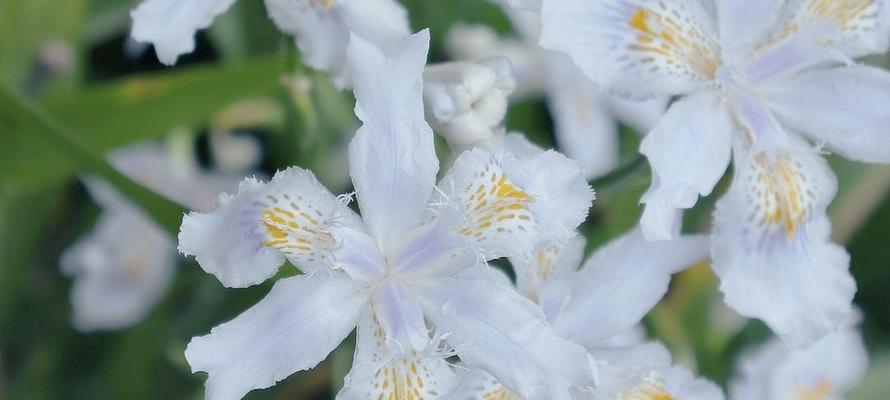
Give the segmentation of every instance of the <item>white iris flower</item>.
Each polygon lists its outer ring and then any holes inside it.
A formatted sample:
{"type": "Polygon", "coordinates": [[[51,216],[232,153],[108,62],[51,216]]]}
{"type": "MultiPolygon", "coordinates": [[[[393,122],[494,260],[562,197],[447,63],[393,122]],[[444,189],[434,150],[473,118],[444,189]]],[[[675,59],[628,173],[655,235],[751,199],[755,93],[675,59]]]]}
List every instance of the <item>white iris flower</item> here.
{"type": "MultiPolygon", "coordinates": [[[[269,16],[280,30],[294,37],[304,63],[313,68],[331,72],[335,83],[339,86],[348,86],[349,80],[346,64],[346,46],[352,31],[381,46],[388,47],[395,45],[402,36],[410,33],[406,10],[396,0],[264,0],[269,16]]],[[[161,62],[169,65],[174,64],[180,55],[192,52],[195,46],[194,36],[197,30],[209,27],[215,18],[231,7],[235,0],[144,0],[131,14],[133,20],[132,37],[138,41],[152,43],[161,62]]]]}
{"type": "MultiPolygon", "coordinates": [[[[140,322],[165,295],[175,274],[177,262],[175,240],[137,205],[131,202],[108,183],[96,177],[85,177],[83,181],[91,197],[103,209],[93,229],[64,252],[60,260],[61,270],[74,278],[70,296],[72,304],[72,324],[80,331],[114,330],[128,327],[140,322]]],[[[230,170],[227,174],[216,172],[201,172],[192,154],[183,154],[192,148],[172,139],[168,150],[158,143],[140,143],[116,150],[109,155],[110,163],[119,171],[135,181],[189,208],[206,210],[212,206],[214,198],[219,191],[235,189],[247,166],[253,166],[255,159],[248,159],[239,164],[241,169],[230,170]]],[[[258,148],[258,144],[239,138],[222,136],[228,142],[215,146],[219,150],[237,149],[241,150],[258,148]]],[[[220,142],[212,139],[211,144],[220,142]]]]}
{"type": "Polygon", "coordinates": [[[494,29],[484,25],[457,25],[448,31],[447,42],[449,55],[462,60],[478,60],[493,57],[506,57],[512,64],[516,80],[514,99],[543,94],[546,100],[554,122],[554,133],[558,148],[571,158],[580,161],[584,166],[590,179],[611,171],[617,164],[619,157],[618,121],[642,133],[648,132],[662,116],[667,106],[667,97],[641,102],[627,100],[620,97],[607,95],[579,70],[566,55],[542,48],[537,44],[540,34],[540,15],[536,12],[520,11],[505,9],[519,35],[519,39],[500,37],[494,29]]]}
{"type": "Polygon", "coordinates": [[[404,38],[391,54],[355,35],[347,50],[357,101],[355,111],[362,123],[349,147],[349,166],[361,217],[346,206],[344,197],[334,197],[307,171],[296,167],[277,173],[268,184],[247,178],[236,195],[223,195],[213,213],[191,213],[184,218],[180,238],[180,251],[195,256],[200,266],[228,287],[245,287],[271,278],[286,259],[305,274],[279,280],[263,300],[233,320],[214,328],[208,335],[192,339],[185,356],[194,371],[207,371],[206,394],[211,399],[240,398],[252,389],[267,388],[289,375],[318,365],[357,325],[358,337],[354,363],[339,398],[435,398],[449,391],[457,379],[444,359],[455,353],[465,364],[488,371],[513,390],[529,398],[567,399],[570,387],[593,387],[593,370],[584,348],[554,334],[539,307],[486,271],[485,260],[519,254],[545,242],[566,240],[585,217],[594,195],[584,179],[581,166],[552,151],[529,156],[474,150],[463,153],[436,186],[438,166],[432,131],[424,119],[422,77],[430,38],[426,31],[404,38]]]}
{"type": "MultiPolygon", "coordinates": [[[[561,245],[549,245],[527,255],[511,258],[517,278],[517,286],[521,294],[538,303],[557,335],[585,346],[596,360],[599,379],[596,389],[589,395],[581,395],[575,398],[610,399],[662,399],[723,400],[722,392],[710,382],[696,378],[682,367],[672,366],[670,354],[660,343],[644,343],[638,324],[644,316],[666,293],[671,275],[708,256],[708,240],[701,236],[685,236],[669,242],[646,242],[637,228],[599,249],[582,264],[585,241],[580,235],[561,245]]],[[[524,398],[500,384],[497,379],[482,371],[470,370],[461,373],[462,382],[449,399],[520,399],[524,398]]]]}
{"type": "Polygon", "coordinates": [[[886,1],[876,0],[708,0],[668,1],[646,0],[546,0],[543,5],[542,46],[567,53],[589,77],[608,90],[636,99],[683,95],[644,140],[640,151],[648,157],[653,170],[653,184],[641,201],[646,205],[641,224],[648,239],[669,239],[683,209],[692,207],[700,196],[709,194],[725,171],[734,152],[734,177],[732,186],[716,207],[712,245],[713,268],[721,279],[721,289],[729,305],[745,316],[761,318],[790,345],[803,348],[836,329],[850,314],[855,284],[848,271],[849,258],[844,249],[830,242],[830,223],[825,212],[836,191],[836,178],[810,140],[857,161],[890,163],[890,73],[854,63],[851,58],[887,50],[890,12],[886,1]]]}

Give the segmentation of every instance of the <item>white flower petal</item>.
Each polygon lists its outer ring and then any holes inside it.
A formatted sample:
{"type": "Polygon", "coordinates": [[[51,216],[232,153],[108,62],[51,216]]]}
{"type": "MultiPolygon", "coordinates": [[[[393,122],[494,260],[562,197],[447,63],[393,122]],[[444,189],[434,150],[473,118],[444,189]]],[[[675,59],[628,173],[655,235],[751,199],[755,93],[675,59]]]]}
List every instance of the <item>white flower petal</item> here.
{"type": "Polygon", "coordinates": [[[672,105],[662,120],[645,138],[641,144],[640,152],[648,158],[652,168],[652,186],[640,201],[646,206],[640,223],[644,234],[650,240],[665,240],[673,236],[678,223],[678,210],[692,207],[700,196],[708,195],[723,174],[730,159],[733,123],[718,93],[707,91],[684,99],[672,105]]]}
{"type": "Polygon", "coordinates": [[[389,352],[399,354],[403,356],[409,355],[411,351],[419,352],[425,349],[429,341],[429,331],[425,324],[422,310],[414,295],[400,284],[394,281],[387,281],[376,287],[371,298],[375,319],[383,329],[385,333],[385,343],[389,352]]]}
{"type": "Polygon", "coordinates": [[[479,144],[490,143],[493,139],[495,129],[500,126],[506,114],[508,104],[507,99],[515,86],[509,61],[503,58],[495,58],[479,61],[451,62],[431,65],[426,68],[424,74],[424,100],[426,107],[426,114],[436,131],[446,139],[455,154],[479,144]]]}
{"type": "Polygon", "coordinates": [[[345,380],[344,388],[337,395],[337,400],[383,399],[437,399],[450,392],[458,384],[458,378],[443,358],[437,354],[415,353],[405,357],[391,358],[384,338],[386,333],[374,318],[372,313],[364,313],[357,332],[357,344],[352,368],[345,380]]]}
{"type": "Polygon", "coordinates": [[[458,368],[457,373],[460,377],[460,382],[456,389],[443,398],[444,400],[526,400],[501,384],[495,378],[485,371],[477,369],[458,368]]]}
{"type": "Polygon", "coordinates": [[[639,229],[635,229],[598,250],[585,262],[579,273],[571,278],[571,294],[553,324],[555,331],[561,336],[588,346],[597,346],[599,342],[631,329],[666,294],[671,275],[707,257],[709,249],[707,238],[699,235],[683,236],[671,241],[647,242],[639,229]]]}
{"type": "Polygon", "coordinates": [[[868,356],[861,335],[851,322],[847,326],[815,343],[812,347],[803,351],[794,351],[787,348],[780,340],[774,339],[742,356],[737,374],[730,382],[730,392],[734,400],[777,400],[789,398],[809,399],[821,398],[840,399],[862,379],[868,364],[868,356]]]}
{"type": "Polygon", "coordinates": [[[131,12],[133,23],[131,35],[137,41],[152,43],[160,61],[168,65],[174,64],[179,55],[192,52],[195,46],[194,36],[197,30],[209,27],[215,17],[225,11],[233,4],[235,0],[143,0],[138,7],[131,12]]]}
{"type": "Polygon", "coordinates": [[[721,280],[720,288],[728,305],[743,315],[762,319],[791,346],[803,348],[836,329],[849,316],[855,284],[848,271],[849,257],[841,247],[829,241],[830,225],[825,210],[836,192],[836,180],[827,163],[812,150],[798,144],[781,152],[748,154],[740,150],[736,155],[734,180],[730,190],[717,204],[712,244],[713,268],[721,280]]]}
{"type": "Polygon", "coordinates": [[[367,301],[367,294],[346,276],[323,271],[312,275],[303,275],[279,280],[264,299],[233,320],[213,328],[208,335],[193,338],[184,354],[193,372],[208,372],[205,397],[209,399],[240,399],[251,390],[266,388],[296,372],[314,367],[326,357],[354,328],[367,301]]]}
{"type": "Polygon", "coordinates": [[[538,306],[520,295],[511,287],[496,280],[442,278],[419,283],[418,296],[427,316],[436,326],[466,365],[486,370],[512,390],[528,399],[568,399],[570,387],[587,388],[592,387],[594,378],[591,363],[584,348],[556,336],[546,323],[538,306]]]}
{"type": "Polygon", "coordinates": [[[184,217],[179,237],[179,250],[186,255],[194,255],[201,268],[215,276],[227,287],[244,287],[259,283],[274,275],[286,257],[292,264],[305,271],[312,271],[322,266],[330,266],[332,261],[331,252],[338,248],[338,230],[361,229],[361,222],[352,211],[338,202],[335,197],[322,186],[309,171],[294,167],[276,174],[268,185],[247,177],[236,195],[222,194],[215,210],[205,214],[192,212],[184,217]]]}
{"type": "Polygon", "coordinates": [[[890,102],[890,74],[886,71],[863,66],[805,72],[787,81],[771,86],[766,94],[766,100],[781,120],[785,121],[789,126],[818,141],[827,143],[828,147],[846,157],[857,161],[890,163],[890,115],[887,111],[887,106],[890,102]]]}
{"type": "Polygon", "coordinates": [[[664,116],[667,110],[670,98],[663,97],[645,101],[634,101],[615,96],[608,96],[607,99],[610,104],[610,108],[617,119],[622,123],[632,128],[642,135],[648,134],[664,116]]]}
{"type": "Polygon", "coordinates": [[[776,23],[782,15],[786,1],[766,0],[748,0],[744,1],[732,0],[713,0],[717,13],[717,21],[719,30],[721,53],[722,59],[730,63],[744,57],[750,56],[751,52],[764,41],[774,28],[776,23]]]}
{"type": "Polygon", "coordinates": [[[102,211],[92,230],[65,251],[60,258],[60,265],[63,272],[75,279],[70,294],[72,306],[72,324],[80,331],[110,330],[119,329],[134,325],[143,319],[168,290],[176,268],[175,244],[172,238],[140,209],[122,196],[108,183],[95,179],[85,179],[84,183],[92,196],[101,200],[102,211]]]}
{"type": "Polygon", "coordinates": [[[885,0],[792,0],[787,2],[787,15],[785,23],[780,25],[779,34],[785,34],[801,32],[808,35],[820,35],[819,41],[825,42],[853,57],[886,52],[890,41],[890,7],[885,0]]]}
{"type": "Polygon", "coordinates": [[[243,175],[228,175],[201,171],[197,161],[190,157],[177,157],[175,153],[168,150],[159,142],[138,142],[115,150],[108,154],[108,159],[114,168],[131,179],[145,186],[171,200],[190,209],[205,212],[211,209],[220,192],[236,191],[239,182],[243,179],[243,175]]]}
{"type": "Polygon", "coordinates": [[[270,17],[282,31],[294,35],[295,41],[300,51],[302,60],[310,67],[331,72],[336,85],[340,87],[349,86],[349,71],[347,67],[347,47],[351,31],[385,49],[394,48],[401,37],[410,34],[406,10],[397,2],[392,0],[264,0],[270,17]]]}
{"type": "Polygon", "coordinates": [[[543,90],[547,74],[544,63],[540,56],[543,50],[538,47],[513,38],[499,37],[498,32],[487,25],[467,25],[459,23],[449,29],[445,39],[447,52],[454,60],[479,60],[497,57],[504,57],[510,61],[516,86],[511,98],[521,98],[531,93],[543,90]]]}
{"type": "Polygon", "coordinates": [[[601,377],[600,384],[594,392],[593,399],[672,399],[695,400],[723,400],[723,394],[717,386],[709,381],[696,377],[689,371],[682,367],[671,365],[671,356],[661,343],[652,342],[637,346],[594,351],[601,377]]]}
{"type": "Polygon", "coordinates": [[[549,245],[532,252],[511,257],[510,261],[516,275],[516,285],[520,292],[530,299],[536,299],[541,288],[549,282],[559,280],[573,275],[579,267],[583,258],[586,241],[583,236],[578,235],[563,243],[549,245]]]}
{"type": "Polygon", "coordinates": [[[702,2],[672,2],[653,0],[561,0],[544,2],[542,13],[543,28],[540,42],[543,47],[567,53],[587,76],[608,91],[640,100],[686,93],[696,89],[714,77],[718,64],[715,20],[702,2]]]}
{"type": "Polygon", "coordinates": [[[583,176],[580,165],[553,151],[541,152],[528,156],[517,156],[511,153],[493,153],[475,149],[462,154],[440,184],[445,197],[450,203],[444,208],[459,207],[464,218],[454,218],[453,213],[441,212],[438,218],[439,223],[448,224],[472,242],[481,251],[486,259],[514,255],[529,251],[548,242],[564,240],[574,236],[574,230],[586,217],[588,209],[594,196],[583,176]]]}
{"type": "Polygon", "coordinates": [[[566,55],[550,51],[548,67],[549,87],[547,93],[548,107],[554,121],[554,133],[558,147],[570,158],[578,161],[584,166],[587,178],[593,178],[608,172],[618,164],[618,127],[610,111],[607,96],[574,66],[566,55]]]}
{"type": "Polygon", "coordinates": [[[387,55],[379,48],[354,34],[349,49],[349,60],[355,86],[356,114],[363,123],[349,146],[350,170],[363,218],[382,253],[389,253],[401,240],[403,235],[418,225],[425,206],[433,192],[439,163],[434,150],[433,133],[424,119],[422,95],[422,74],[426,59],[429,41],[429,31],[422,31],[404,39],[392,54],[387,55]]]}

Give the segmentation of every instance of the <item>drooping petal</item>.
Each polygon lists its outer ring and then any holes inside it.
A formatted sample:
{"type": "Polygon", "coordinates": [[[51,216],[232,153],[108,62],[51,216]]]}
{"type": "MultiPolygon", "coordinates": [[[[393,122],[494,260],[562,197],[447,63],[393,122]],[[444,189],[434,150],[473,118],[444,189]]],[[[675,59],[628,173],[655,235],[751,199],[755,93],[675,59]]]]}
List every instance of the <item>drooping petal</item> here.
{"type": "Polygon", "coordinates": [[[197,30],[209,27],[216,16],[225,12],[236,0],[145,0],[131,12],[133,23],[131,34],[134,39],[138,41],[152,43],[159,59],[163,64],[172,65],[180,55],[192,52],[195,46],[194,36],[197,30]]]}
{"type": "Polygon", "coordinates": [[[338,229],[360,229],[361,223],[352,211],[343,205],[315,179],[311,172],[295,167],[276,174],[270,183],[262,183],[252,178],[244,179],[236,195],[221,194],[216,210],[205,214],[192,212],[184,217],[179,237],[179,249],[184,255],[194,255],[202,269],[214,275],[225,285],[231,287],[244,287],[259,283],[273,275],[286,258],[303,271],[311,271],[323,266],[333,265],[331,252],[339,247],[337,233],[338,229]]]}
{"type": "Polygon", "coordinates": [[[64,251],[60,259],[62,272],[74,278],[70,294],[72,309],[71,321],[75,328],[81,331],[111,330],[124,328],[135,324],[142,320],[167,291],[176,269],[176,259],[175,244],[172,238],[140,209],[122,196],[108,183],[97,179],[90,178],[83,180],[91,195],[99,200],[103,210],[93,229],[64,251]]]}
{"type": "Polygon", "coordinates": [[[779,25],[776,35],[780,37],[797,33],[812,36],[817,40],[839,50],[853,57],[886,52],[890,43],[890,5],[884,0],[791,0],[787,2],[785,22],[779,25]]]}
{"type": "Polygon", "coordinates": [[[506,386],[527,399],[568,399],[570,387],[589,388],[594,384],[594,373],[586,350],[580,346],[556,336],[544,320],[544,316],[536,304],[524,298],[511,287],[496,280],[441,278],[427,280],[417,285],[417,293],[426,314],[467,366],[486,370],[506,386]]]}
{"type": "Polygon", "coordinates": [[[606,95],[575,67],[565,54],[549,51],[547,103],[554,122],[554,133],[558,147],[570,158],[578,161],[584,166],[587,178],[593,178],[608,172],[618,164],[618,128],[610,110],[606,95]]]}
{"type": "Polygon", "coordinates": [[[422,400],[439,399],[445,394],[451,392],[458,382],[458,378],[451,369],[442,356],[433,352],[412,352],[407,356],[391,358],[386,343],[384,328],[377,321],[371,312],[363,314],[357,333],[357,344],[352,368],[345,380],[344,388],[337,395],[337,400],[380,399],[413,399],[422,400]]]}
{"type": "Polygon", "coordinates": [[[707,238],[699,235],[683,236],[671,241],[647,242],[638,228],[634,229],[598,250],[586,261],[578,273],[571,278],[569,299],[564,305],[553,323],[555,331],[561,336],[588,346],[597,346],[599,342],[626,331],[638,324],[645,315],[666,294],[671,275],[707,257],[709,249],[707,238]]]}
{"type": "Polygon", "coordinates": [[[312,368],[322,361],[355,327],[367,301],[367,293],[345,275],[323,271],[312,275],[303,275],[279,280],[264,299],[233,320],[213,328],[208,335],[193,338],[184,354],[193,372],[208,372],[205,397],[212,400],[239,399],[252,390],[269,387],[297,371],[312,368]]]}
{"type": "Polygon", "coordinates": [[[501,125],[506,114],[508,105],[507,99],[515,86],[509,61],[503,58],[494,58],[478,61],[451,62],[431,65],[427,67],[424,73],[424,99],[428,118],[438,133],[446,139],[454,154],[459,154],[464,150],[480,145],[490,144],[493,140],[495,130],[501,125]]]}
{"type": "Polygon", "coordinates": [[[532,250],[540,244],[568,239],[574,235],[574,229],[585,219],[593,197],[579,164],[553,151],[549,151],[523,156],[498,151],[494,153],[475,149],[462,154],[440,184],[444,196],[448,203],[444,208],[456,208],[461,218],[455,218],[453,213],[441,211],[436,223],[446,224],[470,240],[470,246],[480,250],[484,258],[489,259],[518,254],[532,250]]]}
{"type": "Polygon", "coordinates": [[[830,225],[825,209],[836,192],[836,180],[826,162],[813,150],[799,143],[782,151],[749,153],[739,149],[736,154],[735,173],[730,191],[717,203],[712,244],[713,267],[721,282],[720,288],[728,305],[743,315],[762,319],[791,346],[800,348],[808,345],[836,329],[849,316],[855,284],[848,271],[849,257],[841,247],[829,241],[830,225]]]}
{"type": "Polygon", "coordinates": [[[864,66],[853,67],[808,71],[769,88],[764,96],[770,107],[790,127],[820,142],[826,143],[829,148],[848,158],[859,161],[890,163],[890,115],[885,108],[890,102],[890,74],[886,71],[864,66]]]}
{"type": "Polygon", "coordinates": [[[394,48],[401,37],[410,34],[406,10],[397,2],[392,0],[265,0],[269,15],[279,29],[293,35],[301,54],[301,59],[310,67],[331,72],[336,85],[342,87],[349,86],[350,79],[346,61],[350,31],[386,49],[394,48]]]}
{"type": "Polygon", "coordinates": [[[701,87],[704,83],[713,79],[719,65],[714,18],[701,1],[672,2],[652,0],[559,0],[545,2],[542,11],[542,27],[541,46],[567,53],[587,76],[608,91],[639,100],[687,93],[701,87]]]}
{"type": "Polygon", "coordinates": [[[736,376],[730,381],[730,392],[734,400],[774,400],[790,398],[803,399],[840,399],[862,379],[868,365],[868,356],[861,334],[855,326],[856,317],[840,330],[824,338],[805,351],[794,351],[787,348],[780,340],[774,339],[744,354],[740,360],[736,376]]]}
{"type": "Polygon", "coordinates": [[[640,201],[646,206],[641,221],[642,231],[648,240],[663,240],[671,238],[678,227],[678,210],[692,207],[700,196],[708,195],[723,174],[730,159],[733,123],[718,93],[708,91],[690,97],[673,104],[662,120],[645,138],[641,144],[640,152],[648,158],[652,168],[652,185],[640,201]]]}
{"type": "Polygon", "coordinates": [[[429,31],[421,31],[402,40],[394,53],[387,54],[371,43],[354,34],[349,49],[349,60],[354,81],[356,100],[355,113],[363,123],[349,146],[350,171],[356,191],[361,212],[371,234],[382,252],[386,253],[402,240],[401,236],[419,224],[426,204],[432,195],[438,168],[438,161],[434,150],[433,133],[424,119],[422,92],[422,74],[426,59],[429,41],[429,31]]]}

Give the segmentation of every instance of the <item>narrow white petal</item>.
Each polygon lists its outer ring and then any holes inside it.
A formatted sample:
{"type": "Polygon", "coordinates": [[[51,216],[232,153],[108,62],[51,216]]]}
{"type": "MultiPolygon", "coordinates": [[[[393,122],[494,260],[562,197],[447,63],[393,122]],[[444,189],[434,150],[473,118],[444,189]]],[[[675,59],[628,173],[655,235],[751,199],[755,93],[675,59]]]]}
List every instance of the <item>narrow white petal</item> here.
{"type": "Polygon", "coordinates": [[[594,374],[586,350],[580,346],[556,336],[547,324],[538,306],[520,295],[511,287],[496,280],[442,278],[427,281],[418,286],[418,296],[426,314],[467,366],[487,370],[507,387],[528,399],[568,399],[571,387],[588,388],[593,386],[594,374]]]}
{"type": "Polygon", "coordinates": [[[441,355],[430,352],[413,352],[408,355],[392,358],[386,343],[384,328],[378,323],[372,313],[368,312],[363,315],[358,329],[356,350],[352,368],[345,380],[344,386],[337,396],[337,400],[388,399],[437,399],[450,392],[458,384],[458,378],[441,355]]]}
{"type": "Polygon", "coordinates": [[[670,98],[666,97],[662,97],[644,101],[637,101],[629,100],[616,96],[609,96],[608,99],[612,111],[618,121],[632,128],[642,135],[648,134],[657,124],[663,117],[667,111],[670,98]]]}
{"type": "Polygon", "coordinates": [[[386,49],[394,48],[401,37],[410,34],[406,10],[397,2],[392,0],[264,0],[270,17],[281,30],[294,36],[303,61],[310,67],[331,72],[336,85],[342,87],[349,86],[350,78],[346,60],[350,31],[386,49]]]}
{"type": "Polygon", "coordinates": [[[660,123],[646,136],[641,145],[640,152],[648,158],[652,168],[652,185],[640,202],[646,205],[641,221],[644,235],[650,240],[665,240],[673,236],[678,224],[678,210],[692,207],[700,196],[708,195],[725,171],[730,159],[733,123],[719,95],[714,92],[707,91],[684,99],[672,105],[660,123]]]}
{"type": "Polygon", "coordinates": [[[250,390],[266,388],[296,372],[314,367],[326,357],[354,328],[367,301],[367,294],[346,276],[326,272],[320,272],[313,275],[303,275],[279,280],[264,299],[233,320],[213,328],[208,335],[193,338],[184,354],[193,372],[208,372],[205,398],[214,400],[243,398],[250,390]]]}
{"type": "Polygon", "coordinates": [[[131,36],[138,41],[152,43],[160,61],[168,65],[174,64],[179,55],[193,52],[195,45],[194,36],[197,30],[209,27],[215,17],[225,11],[233,4],[235,0],[144,0],[131,13],[133,24],[131,36]]]}
{"type": "Polygon", "coordinates": [[[418,225],[425,206],[433,192],[438,165],[433,142],[433,133],[424,119],[422,95],[422,74],[426,59],[429,41],[428,30],[404,38],[394,53],[386,54],[380,48],[354,34],[349,49],[349,61],[354,80],[356,100],[355,113],[363,123],[349,146],[350,170],[362,214],[372,236],[384,254],[402,240],[401,236],[418,225]]]}
{"type": "Polygon", "coordinates": [[[804,347],[833,331],[849,316],[855,284],[848,270],[849,257],[843,248],[829,241],[830,225],[825,210],[836,191],[836,180],[826,162],[812,150],[799,144],[780,153],[746,153],[740,150],[736,153],[735,174],[730,191],[717,203],[712,244],[713,268],[721,280],[720,288],[728,305],[743,315],[762,319],[792,347],[804,347]]]}
{"type": "Polygon", "coordinates": [[[274,275],[286,258],[303,271],[312,271],[322,266],[332,266],[332,252],[339,247],[338,230],[361,229],[361,222],[353,212],[342,204],[315,179],[311,172],[294,167],[276,174],[270,183],[261,183],[252,178],[244,179],[236,196],[222,194],[215,210],[206,214],[193,212],[184,217],[179,237],[179,250],[186,255],[193,255],[204,270],[214,275],[225,285],[231,287],[244,287],[259,283],[274,275]]]}
{"type": "Polygon", "coordinates": [[[548,106],[554,121],[554,133],[558,147],[570,158],[578,161],[584,166],[587,178],[597,177],[609,171],[618,164],[618,127],[610,110],[606,94],[578,70],[566,55],[550,51],[548,66],[549,87],[547,93],[548,106]]]}
{"type": "Polygon", "coordinates": [[[567,53],[587,76],[608,91],[639,100],[688,93],[700,87],[704,83],[713,79],[719,65],[714,18],[701,1],[672,2],[652,0],[557,0],[545,2],[542,11],[542,27],[541,46],[567,53]]]}
{"type": "Polygon", "coordinates": [[[429,342],[429,331],[426,326],[420,305],[414,295],[400,283],[391,280],[383,283],[376,287],[371,299],[375,318],[385,333],[385,343],[389,353],[398,354],[403,356],[410,355],[411,351],[419,352],[424,350],[429,342]]]}
{"type": "Polygon", "coordinates": [[[639,229],[635,229],[596,251],[584,264],[579,273],[571,278],[569,300],[563,307],[553,323],[555,331],[562,336],[588,346],[596,346],[600,342],[630,329],[637,324],[666,293],[671,275],[707,257],[709,249],[707,238],[699,235],[683,236],[671,241],[647,242],[639,229]]]}
{"type": "Polygon", "coordinates": [[[826,143],[828,147],[846,157],[857,161],[890,163],[890,114],[886,111],[890,102],[890,73],[876,68],[857,66],[858,67],[828,69],[805,72],[793,78],[769,88],[765,98],[768,104],[787,125],[817,141],[826,143]]]}

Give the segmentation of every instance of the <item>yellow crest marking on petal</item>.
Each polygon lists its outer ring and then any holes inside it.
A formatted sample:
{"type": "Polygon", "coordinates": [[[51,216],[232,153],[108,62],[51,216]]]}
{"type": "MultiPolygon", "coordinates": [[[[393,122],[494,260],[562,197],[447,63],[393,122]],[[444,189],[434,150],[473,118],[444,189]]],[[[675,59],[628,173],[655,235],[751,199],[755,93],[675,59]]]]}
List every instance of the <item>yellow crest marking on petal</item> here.
{"type": "Polygon", "coordinates": [[[760,207],[759,225],[763,227],[778,226],[783,230],[789,239],[795,239],[798,230],[809,215],[809,210],[813,194],[806,191],[806,183],[807,177],[801,172],[802,168],[787,155],[783,155],[771,160],[762,154],[756,156],[754,160],[758,170],[756,175],[758,191],[755,198],[758,202],[760,207]]]}
{"type": "Polygon", "coordinates": [[[796,396],[796,400],[822,400],[827,398],[831,394],[832,388],[831,384],[825,380],[821,380],[816,384],[811,387],[805,388],[799,391],[796,396]]]}
{"type": "Polygon", "coordinates": [[[664,58],[667,64],[672,65],[685,66],[700,77],[709,80],[714,78],[719,65],[715,49],[709,45],[703,34],[692,27],[685,27],[672,16],[663,14],[644,8],[639,8],[632,14],[628,23],[631,28],[637,32],[637,42],[630,45],[630,50],[652,53],[654,57],[642,58],[641,63],[654,62],[656,57],[664,58]]]}
{"type": "MultiPolygon", "coordinates": [[[[503,222],[511,220],[531,221],[531,215],[527,206],[533,201],[532,197],[510,182],[502,171],[491,172],[488,178],[476,180],[476,189],[472,190],[474,184],[470,184],[466,189],[472,193],[463,205],[469,220],[458,230],[461,234],[482,239],[493,229],[497,232],[504,232],[508,230],[503,222]]],[[[478,178],[484,178],[486,174],[482,173],[478,178]]]]}
{"type": "Polygon", "coordinates": [[[770,45],[788,37],[798,32],[802,26],[818,23],[835,25],[842,38],[825,38],[822,43],[828,45],[834,44],[837,39],[841,40],[845,38],[854,37],[866,31],[875,29],[878,24],[878,3],[874,0],[810,0],[801,6],[777,34],[770,37],[765,44],[770,45]]]}
{"type": "Polygon", "coordinates": [[[317,7],[325,9],[329,9],[333,7],[335,0],[311,0],[312,3],[317,7]]]}
{"type": "Polygon", "coordinates": [[[263,245],[274,248],[289,256],[299,257],[303,261],[311,263],[325,261],[328,253],[337,243],[329,230],[329,226],[324,220],[324,214],[305,203],[302,208],[298,203],[302,202],[302,198],[295,199],[285,194],[286,199],[273,196],[267,196],[266,203],[262,213],[262,222],[267,235],[263,245]]]}

